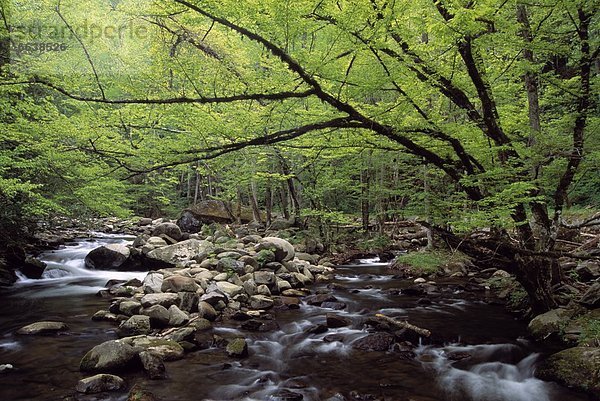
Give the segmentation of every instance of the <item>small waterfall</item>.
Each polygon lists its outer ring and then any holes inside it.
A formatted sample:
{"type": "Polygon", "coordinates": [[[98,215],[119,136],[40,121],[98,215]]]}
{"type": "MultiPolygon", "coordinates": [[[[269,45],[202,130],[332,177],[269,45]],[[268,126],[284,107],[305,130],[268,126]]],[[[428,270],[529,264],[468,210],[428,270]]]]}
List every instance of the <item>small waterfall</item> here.
{"type": "Polygon", "coordinates": [[[114,279],[121,280],[128,280],[134,278],[143,278],[146,273],[94,270],[86,269],[84,260],[87,254],[92,250],[98,247],[109,244],[130,244],[134,238],[130,236],[101,234],[102,233],[94,233],[94,239],[84,240],[75,244],[63,246],[57,250],[48,251],[41,254],[38,259],[47,264],[41,279],[30,279],[20,275],[14,287],[19,290],[20,297],[24,295],[31,298],[39,298],[94,293],[103,288],[108,280],[114,279]]]}

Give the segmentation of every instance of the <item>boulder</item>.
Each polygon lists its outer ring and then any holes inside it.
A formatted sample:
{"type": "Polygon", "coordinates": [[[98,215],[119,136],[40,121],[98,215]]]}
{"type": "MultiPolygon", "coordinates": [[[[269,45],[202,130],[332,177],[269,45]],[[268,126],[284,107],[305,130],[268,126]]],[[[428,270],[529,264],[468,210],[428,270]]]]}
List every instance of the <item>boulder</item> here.
{"type": "Polygon", "coordinates": [[[188,210],[184,210],[179,218],[176,223],[178,227],[180,227],[181,231],[191,233],[197,233],[202,230],[203,223],[192,211],[188,210]]]}
{"type": "Polygon", "coordinates": [[[109,391],[114,391],[122,389],[125,385],[125,381],[121,378],[117,376],[109,374],[97,374],[97,375],[79,380],[76,386],[76,391],[85,394],[92,394],[109,391]]]}
{"type": "Polygon", "coordinates": [[[352,343],[352,347],[356,349],[367,351],[387,351],[394,342],[394,335],[387,333],[381,332],[379,333],[374,333],[358,339],[352,343]]]}
{"type": "Polygon", "coordinates": [[[226,348],[226,353],[231,357],[240,358],[244,358],[248,356],[248,346],[246,340],[243,338],[236,338],[229,342],[226,348]]]}
{"type": "Polygon", "coordinates": [[[138,226],[143,227],[143,226],[147,226],[152,224],[152,219],[150,218],[140,218],[138,222],[138,226]]]}
{"type": "Polygon", "coordinates": [[[294,226],[295,222],[295,219],[285,220],[287,219],[277,218],[272,221],[268,228],[269,230],[274,231],[285,230],[290,228],[294,226]]]}
{"type": "Polygon", "coordinates": [[[241,293],[244,292],[244,288],[240,286],[230,283],[226,281],[220,281],[222,282],[217,282],[216,285],[220,291],[227,295],[230,299],[241,293]]]}
{"type": "Polygon", "coordinates": [[[538,340],[542,340],[554,335],[558,334],[559,331],[566,326],[568,321],[573,314],[564,308],[557,308],[536,316],[530,322],[528,326],[528,330],[532,336],[538,340]]]}
{"type": "Polygon", "coordinates": [[[256,251],[266,250],[270,250],[274,252],[275,256],[275,260],[278,262],[283,262],[293,260],[295,256],[295,251],[293,246],[287,241],[283,239],[275,237],[264,237],[255,247],[256,251]]]}
{"type": "Polygon", "coordinates": [[[205,319],[209,321],[213,321],[215,320],[217,316],[217,312],[216,311],[212,305],[204,301],[200,301],[198,305],[198,312],[200,317],[205,319]]]}
{"type": "Polygon", "coordinates": [[[16,331],[16,334],[23,335],[45,335],[54,334],[66,331],[70,328],[66,324],[62,322],[46,321],[40,321],[25,326],[16,331]]]}
{"type": "Polygon", "coordinates": [[[600,347],[575,347],[564,350],[552,355],[539,365],[535,373],[537,377],[543,380],[554,381],[575,389],[588,392],[600,398],[600,382],[599,378],[600,370],[600,347]]]}
{"type": "Polygon", "coordinates": [[[328,328],[337,328],[344,327],[348,326],[352,324],[352,321],[348,318],[335,314],[331,313],[327,313],[326,316],[326,323],[328,328]]]}
{"type": "Polygon", "coordinates": [[[199,285],[195,281],[193,278],[179,275],[174,275],[164,279],[162,283],[161,288],[162,292],[172,292],[176,293],[181,292],[190,292],[195,293],[199,289],[199,285]]]}
{"type": "Polygon", "coordinates": [[[588,261],[583,261],[578,264],[575,270],[578,275],[579,279],[583,281],[588,281],[593,280],[600,277],[600,262],[595,261],[591,260],[586,260],[588,261]]]}
{"type": "Polygon", "coordinates": [[[189,321],[189,316],[184,312],[179,309],[176,305],[171,305],[168,311],[169,313],[169,320],[168,322],[170,326],[181,326],[185,324],[189,321]]]}
{"type": "Polygon", "coordinates": [[[146,336],[137,336],[133,337],[123,338],[122,340],[140,352],[145,351],[152,353],[165,361],[172,361],[182,359],[184,355],[184,349],[177,342],[168,339],[146,336]]]}
{"type": "Polygon", "coordinates": [[[162,285],[164,278],[163,274],[156,272],[149,272],[144,279],[142,287],[144,293],[148,294],[151,293],[160,293],[161,291],[162,285]]]}
{"type": "Polygon", "coordinates": [[[28,278],[33,279],[40,279],[47,265],[43,262],[35,258],[28,257],[20,267],[21,272],[28,278]]]}
{"type": "Polygon", "coordinates": [[[84,355],[80,363],[80,371],[103,372],[119,371],[126,369],[138,363],[138,352],[130,345],[120,340],[111,340],[98,345],[94,347],[84,355]]]}
{"type": "Polygon", "coordinates": [[[153,305],[161,305],[167,308],[172,305],[179,304],[179,298],[178,294],[174,293],[158,293],[154,294],[147,294],[141,299],[141,303],[144,308],[147,308],[153,305]]]}
{"type": "Polygon", "coordinates": [[[175,244],[152,250],[146,256],[145,264],[151,269],[170,268],[175,267],[180,263],[191,260],[198,254],[202,252],[210,252],[214,247],[213,243],[206,241],[193,239],[189,239],[175,244]]]}
{"type": "Polygon", "coordinates": [[[127,320],[122,322],[117,329],[117,333],[120,337],[124,337],[149,334],[151,331],[150,319],[149,316],[143,315],[134,315],[127,320]]]}
{"type": "Polygon", "coordinates": [[[233,205],[219,200],[206,200],[197,203],[184,211],[186,212],[201,224],[209,224],[214,222],[219,223],[231,223],[235,222],[239,219],[243,223],[247,223],[253,220],[253,214],[251,209],[244,207],[240,209],[237,205],[233,205]],[[238,214],[238,210],[242,211],[238,214]]]}
{"type": "Polygon", "coordinates": [[[161,328],[169,325],[170,314],[168,309],[161,305],[153,305],[149,307],[142,310],[141,313],[149,317],[151,327],[161,328]]]}
{"type": "Polygon", "coordinates": [[[151,352],[146,351],[142,351],[139,355],[142,365],[149,378],[152,380],[166,379],[166,370],[162,359],[157,355],[151,352]]]}
{"type": "Polygon", "coordinates": [[[141,303],[137,301],[130,300],[126,300],[124,301],[119,303],[118,307],[120,312],[127,316],[132,316],[138,314],[141,308],[141,303]]]}
{"type": "Polygon", "coordinates": [[[262,295],[254,295],[250,297],[250,307],[257,310],[262,309],[268,309],[274,306],[274,302],[270,297],[262,295]]]}
{"type": "Polygon", "coordinates": [[[600,308],[600,282],[595,282],[583,295],[579,301],[583,305],[589,308],[600,308]]]}
{"type": "Polygon", "coordinates": [[[274,272],[268,271],[258,271],[253,273],[254,282],[258,285],[266,285],[272,288],[276,283],[277,278],[274,272]]]}
{"type": "Polygon", "coordinates": [[[166,241],[163,238],[154,236],[153,237],[149,237],[146,241],[146,244],[156,248],[161,247],[167,246],[168,245],[166,241]]]}
{"type": "Polygon", "coordinates": [[[130,249],[126,246],[118,244],[110,244],[108,245],[102,246],[95,249],[88,253],[85,258],[85,265],[88,269],[107,270],[123,270],[127,265],[126,263],[130,256],[130,249]]]}
{"type": "Polygon", "coordinates": [[[155,227],[152,233],[152,237],[160,237],[163,235],[165,235],[175,240],[175,241],[179,241],[182,237],[182,233],[180,227],[173,223],[162,223],[155,227]]]}

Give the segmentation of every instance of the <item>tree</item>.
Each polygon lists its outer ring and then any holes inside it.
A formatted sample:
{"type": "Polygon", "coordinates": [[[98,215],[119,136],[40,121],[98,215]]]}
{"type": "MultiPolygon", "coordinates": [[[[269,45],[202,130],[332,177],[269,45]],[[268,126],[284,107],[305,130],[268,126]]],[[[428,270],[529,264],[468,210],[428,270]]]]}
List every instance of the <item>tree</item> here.
{"type": "Polygon", "coordinates": [[[556,306],[551,287],[562,280],[554,247],[568,193],[586,153],[585,136],[599,125],[595,102],[599,77],[592,67],[598,56],[598,1],[540,1],[535,4],[507,1],[418,0],[408,3],[381,1],[297,1],[293,6],[281,1],[250,2],[174,0],[149,5],[123,1],[121,8],[135,14],[165,40],[155,42],[149,50],[155,62],[143,72],[152,77],[150,83],[144,79],[109,80],[94,68],[93,51],[83,51],[94,74],[76,84],[40,75],[10,82],[48,87],[72,100],[97,105],[112,113],[126,113],[125,126],[137,125],[137,110],[155,111],[159,121],[152,129],[171,129],[171,135],[148,141],[147,129],[138,131],[143,143],[134,149],[126,143],[97,143],[93,149],[133,175],[210,159],[251,146],[283,144],[301,137],[322,141],[325,134],[408,153],[443,172],[462,194],[463,214],[451,224],[454,232],[438,227],[431,227],[454,246],[459,246],[482,262],[511,271],[527,290],[534,313],[556,306]],[[494,236],[474,242],[457,236],[456,231],[492,224],[494,236]]]}

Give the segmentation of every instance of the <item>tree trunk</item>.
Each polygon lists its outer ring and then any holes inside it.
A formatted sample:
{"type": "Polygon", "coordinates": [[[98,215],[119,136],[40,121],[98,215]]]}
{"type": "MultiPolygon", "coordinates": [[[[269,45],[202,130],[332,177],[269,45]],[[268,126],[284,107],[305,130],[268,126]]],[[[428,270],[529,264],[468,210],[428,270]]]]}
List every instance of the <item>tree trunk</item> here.
{"type": "Polygon", "coordinates": [[[515,257],[515,264],[514,273],[517,280],[523,287],[527,293],[529,298],[532,314],[536,315],[558,307],[553,295],[552,286],[553,282],[560,281],[560,277],[554,277],[559,269],[559,263],[557,259],[549,257],[537,256],[524,256],[522,257],[517,254],[515,257]]]}
{"type": "Polygon", "coordinates": [[[288,196],[288,192],[286,184],[282,181],[279,189],[279,193],[281,208],[283,215],[286,220],[290,219],[289,205],[288,196]]]}
{"type": "Polygon", "coordinates": [[[258,204],[257,191],[256,184],[254,180],[252,180],[250,186],[250,201],[253,212],[253,216],[255,221],[262,223],[262,219],[260,211],[258,204]]]}
{"type": "Polygon", "coordinates": [[[265,190],[265,198],[266,220],[266,225],[267,227],[271,225],[272,219],[272,212],[273,200],[271,183],[267,182],[265,190]]]}
{"type": "Polygon", "coordinates": [[[370,175],[368,166],[361,171],[361,209],[362,223],[362,227],[365,232],[369,232],[370,208],[370,204],[369,200],[370,192],[370,175]]]}

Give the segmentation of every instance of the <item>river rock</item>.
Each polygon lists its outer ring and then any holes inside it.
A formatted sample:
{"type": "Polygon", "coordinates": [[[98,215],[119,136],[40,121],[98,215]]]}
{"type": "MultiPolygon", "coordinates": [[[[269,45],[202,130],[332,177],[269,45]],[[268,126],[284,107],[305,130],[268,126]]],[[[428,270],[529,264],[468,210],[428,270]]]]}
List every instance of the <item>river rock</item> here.
{"type": "Polygon", "coordinates": [[[245,291],[249,296],[256,295],[257,293],[257,289],[258,287],[254,279],[249,279],[244,282],[243,285],[245,291]]]}
{"type": "Polygon", "coordinates": [[[161,305],[167,308],[171,306],[171,305],[175,305],[179,303],[179,298],[178,294],[174,293],[155,293],[151,294],[147,294],[141,299],[141,303],[144,308],[147,308],[153,305],[161,305]]]}
{"type": "Polygon", "coordinates": [[[168,311],[169,313],[169,322],[168,322],[170,326],[181,326],[185,324],[189,321],[189,317],[186,313],[182,311],[175,305],[171,305],[168,311]]]}
{"type": "Polygon", "coordinates": [[[127,401],[158,401],[158,398],[151,392],[143,388],[139,384],[135,384],[130,391],[128,395],[127,401]]]}
{"type": "Polygon", "coordinates": [[[181,310],[191,313],[197,311],[199,299],[198,293],[182,292],[177,294],[179,294],[180,302],[179,306],[181,310]]]}
{"type": "Polygon", "coordinates": [[[300,393],[294,392],[290,390],[286,389],[282,389],[271,395],[270,399],[274,401],[302,401],[304,396],[300,393]]]}
{"type": "Polygon", "coordinates": [[[348,318],[332,313],[327,313],[326,315],[326,319],[327,327],[330,328],[337,328],[344,327],[348,326],[352,324],[352,321],[348,318]]]}
{"type": "Polygon", "coordinates": [[[144,279],[142,287],[144,293],[148,294],[151,293],[160,293],[161,291],[163,281],[164,277],[162,273],[154,272],[149,272],[144,279]]]}
{"type": "Polygon", "coordinates": [[[595,282],[583,295],[579,301],[583,305],[589,308],[600,308],[600,282],[595,282]]]}
{"type": "Polygon", "coordinates": [[[200,287],[193,278],[179,275],[174,275],[164,279],[161,288],[162,292],[176,292],[174,293],[183,292],[190,292],[195,293],[200,287]]]}
{"type": "Polygon", "coordinates": [[[231,357],[240,358],[244,358],[248,356],[248,344],[244,338],[237,338],[230,341],[227,345],[226,349],[226,353],[231,357]]]}
{"type": "Polygon", "coordinates": [[[568,321],[573,314],[566,309],[562,308],[557,308],[536,316],[530,322],[528,326],[528,330],[533,337],[539,340],[544,340],[552,335],[556,335],[560,330],[566,326],[568,321]]]}
{"type": "Polygon", "coordinates": [[[176,267],[178,263],[191,260],[198,254],[202,252],[209,252],[214,249],[214,245],[210,242],[202,240],[190,239],[175,244],[152,250],[146,256],[145,264],[154,269],[176,267]]]}
{"type": "Polygon", "coordinates": [[[395,338],[392,334],[382,332],[380,333],[376,333],[370,334],[364,337],[360,338],[352,343],[352,347],[356,349],[367,351],[387,351],[393,343],[395,338]]]}
{"type": "Polygon", "coordinates": [[[152,233],[152,237],[161,237],[161,235],[165,235],[175,240],[175,241],[179,241],[182,237],[182,233],[180,227],[173,223],[162,223],[155,227],[152,233]]]}
{"type": "Polygon", "coordinates": [[[138,314],[142,307],[140,302],[131,300],[126,300],[124,301],[119,303],[119,311],[125,315],[130,316],[132,316],[138,314]]]}
{"type": "Polygon", "coordinates": [[[166,371],[164,363],[162,359],[157,355],[151,352],[146,351],[142,351],[139,355],[142,365],[149,378],[152,380],[157,380],[166,379],[166,371]]]}
{"type": "Polygon", "coordinates": [[[305,302],[309,305],[316,306],[320,306],[325,302],[336,302],[338,301],[336,297],[331,294],[318,294],[314,295],[308,296],[305,298],[305,302]]]}
{"type": "Polygon", "coordinates": [[[70,328],[66,324],[62,322],[48,321],[40,321],[25,326],[16,331],[16,334],[23,335],[45,335],[54,334],[66,331],[70,328]]]}
{"type": "Polygon", "coordinates": [[[257,310],[262,309],[267,309],[271,308],[274,304],[274,302],[270,297],[262,295],[254,295],[250,297],[250,307],[257,310]]]}
{"type": "Polygon", "coordinates": [[[227,296],[217,288],[216,284],[211,284],[207,289],[206,293],[200,297],[200,301],[206,302],[214,306],[216,306],[220,302],[227,302],[227,296]]]}
{"type": "Polygon", "coordinates": [[[150,319],[149,316],[141,315],[134,315],[127,320],[121,323],[117,330],[117,334],[121,337],[126,337],[138,335],[142,335],[149,334],[151,331],[150,319]]]}
{"type": "Polygon", "coordinates": [[[255,246],[255,250],[259,251],[267,249],[273,251],[275,255],[275,261],[279,262],[283,262],[292,260],[295,256],[295,251],[293,246],[287,241],[283,239],[275,237],[265,237],[255,246]]]}
{"type": "Polygon", "coordinates": [[[172,361],[181,359],[184,355],[184,349],[175,341],[163,338],[144,336],[137,336],[124,338],[121,340],[132,346],[132,347],[150,352],[160,357],[165,361],[172,361]]]}
{"type": "Polygon", "coordinates": [[[265,320],[251,319],[242,323],[240,327],[245,330],[251,331],[262,332],[268,332],[277,330],[280,328],[278,323],[274,320],[265,320]]]}
{"type": "Polygon", "coordinates": [[[562,384],[582,391],[586,391],[591,393],[598,397],[600,396],[600,382],[599,378],[600,370],[600,348],[596,347],[575,347],[564,350],[552,355],[543,362],[539,366],[535,373],[537,377],[543,380],[556,381],[562,384]]]}
{"type": "Polygon", "coordinates": [[[127,246],[118,244],[110,244],[108,245],[102,246],[95,249],[88,253],[85,258],[85,266],[90,269],[105,270],[122,270],[130,256],[130,250],[127,246]]]}
{"type": "Polygon", "coordinates": [[[171,332],[164,337],[170,340],[180,343],[186,341],[192,342],[198,329],[195,327],[182,327],[171,332]]]}
{"type": "Polygon", "coordinates": [[[200,301],[198,305],[198,310],[199,316],[209,321],[214,321],[218,315],[216,311],[212,305],[207,302],[203,301],[200,301]]]}
{"type": "Polygon", "coordinates": [[[244,292],[244,288],[226,281],[216,282],[218,289],[228,296],[230,298],[232,298],[241,293],[244,292]]]}
{"type": "Polygon", "coordinates": [[[276,284],[276,280],[277,278],[274,272],[270,271],[258,271],[253,273],[253,278],[256,285],[266,285],[270,287],[271,288],[276,284]]]}
{"type": "Polygon", "coordinates": [[[182,231],[190,233],[198,233],[202,228],[203,224],[201,220],[197,218],[195,214],[189,210],[184,210],[181,215],[177,221],[177,226],[179,226],[182,231]]]}
{"type": "Polygon", "coordinates": [[[125,381],[121,378],[117,376],[109,374],[97,374],[97,375],[82,379],[77,383],[76,390],[81,393],[88,394],[93,394],[108,391],[114,391],[122,389],[125,385],[125,381]]]}
{"type": "Polygon", "coordinates": [[[111,340],[98,345],[94,347],[84,355],[80,363],[80,371],[104,372],[119,371],[130,367],[138,362],[138,352],[130,345],[120,340],[111,340]]]}
{"type": "Polygon", "coordinates": [[[150,320],[151,327],[161,328],[169,325],[170,315],[169,310],[161,305],[153,305],[149,307],[142,310],[141,314],[148,316],[150,320]]]}
{"type": "Polygon", "coordinates": [[[115,314],[107,310],[99,310],[92,316],[91,320],[96,321],[100,321],[117,322],[120,318],[115,314]]]}
{"type": "Polygon", "coordinates": [[[600,263],[596,261],[588,260],[587,261],[583,261],[578,264],[575,270],[578,276],[581,281],[588,281],[593,280],[600,277],[600,263]]]}
{"type": "Polygon", "coordinates": [[[28,278],[33,279],[40,279],[47,265],[43,262],[35,258],[27,257],[23,263],[20,268],[21,272],[28,278]]]}

